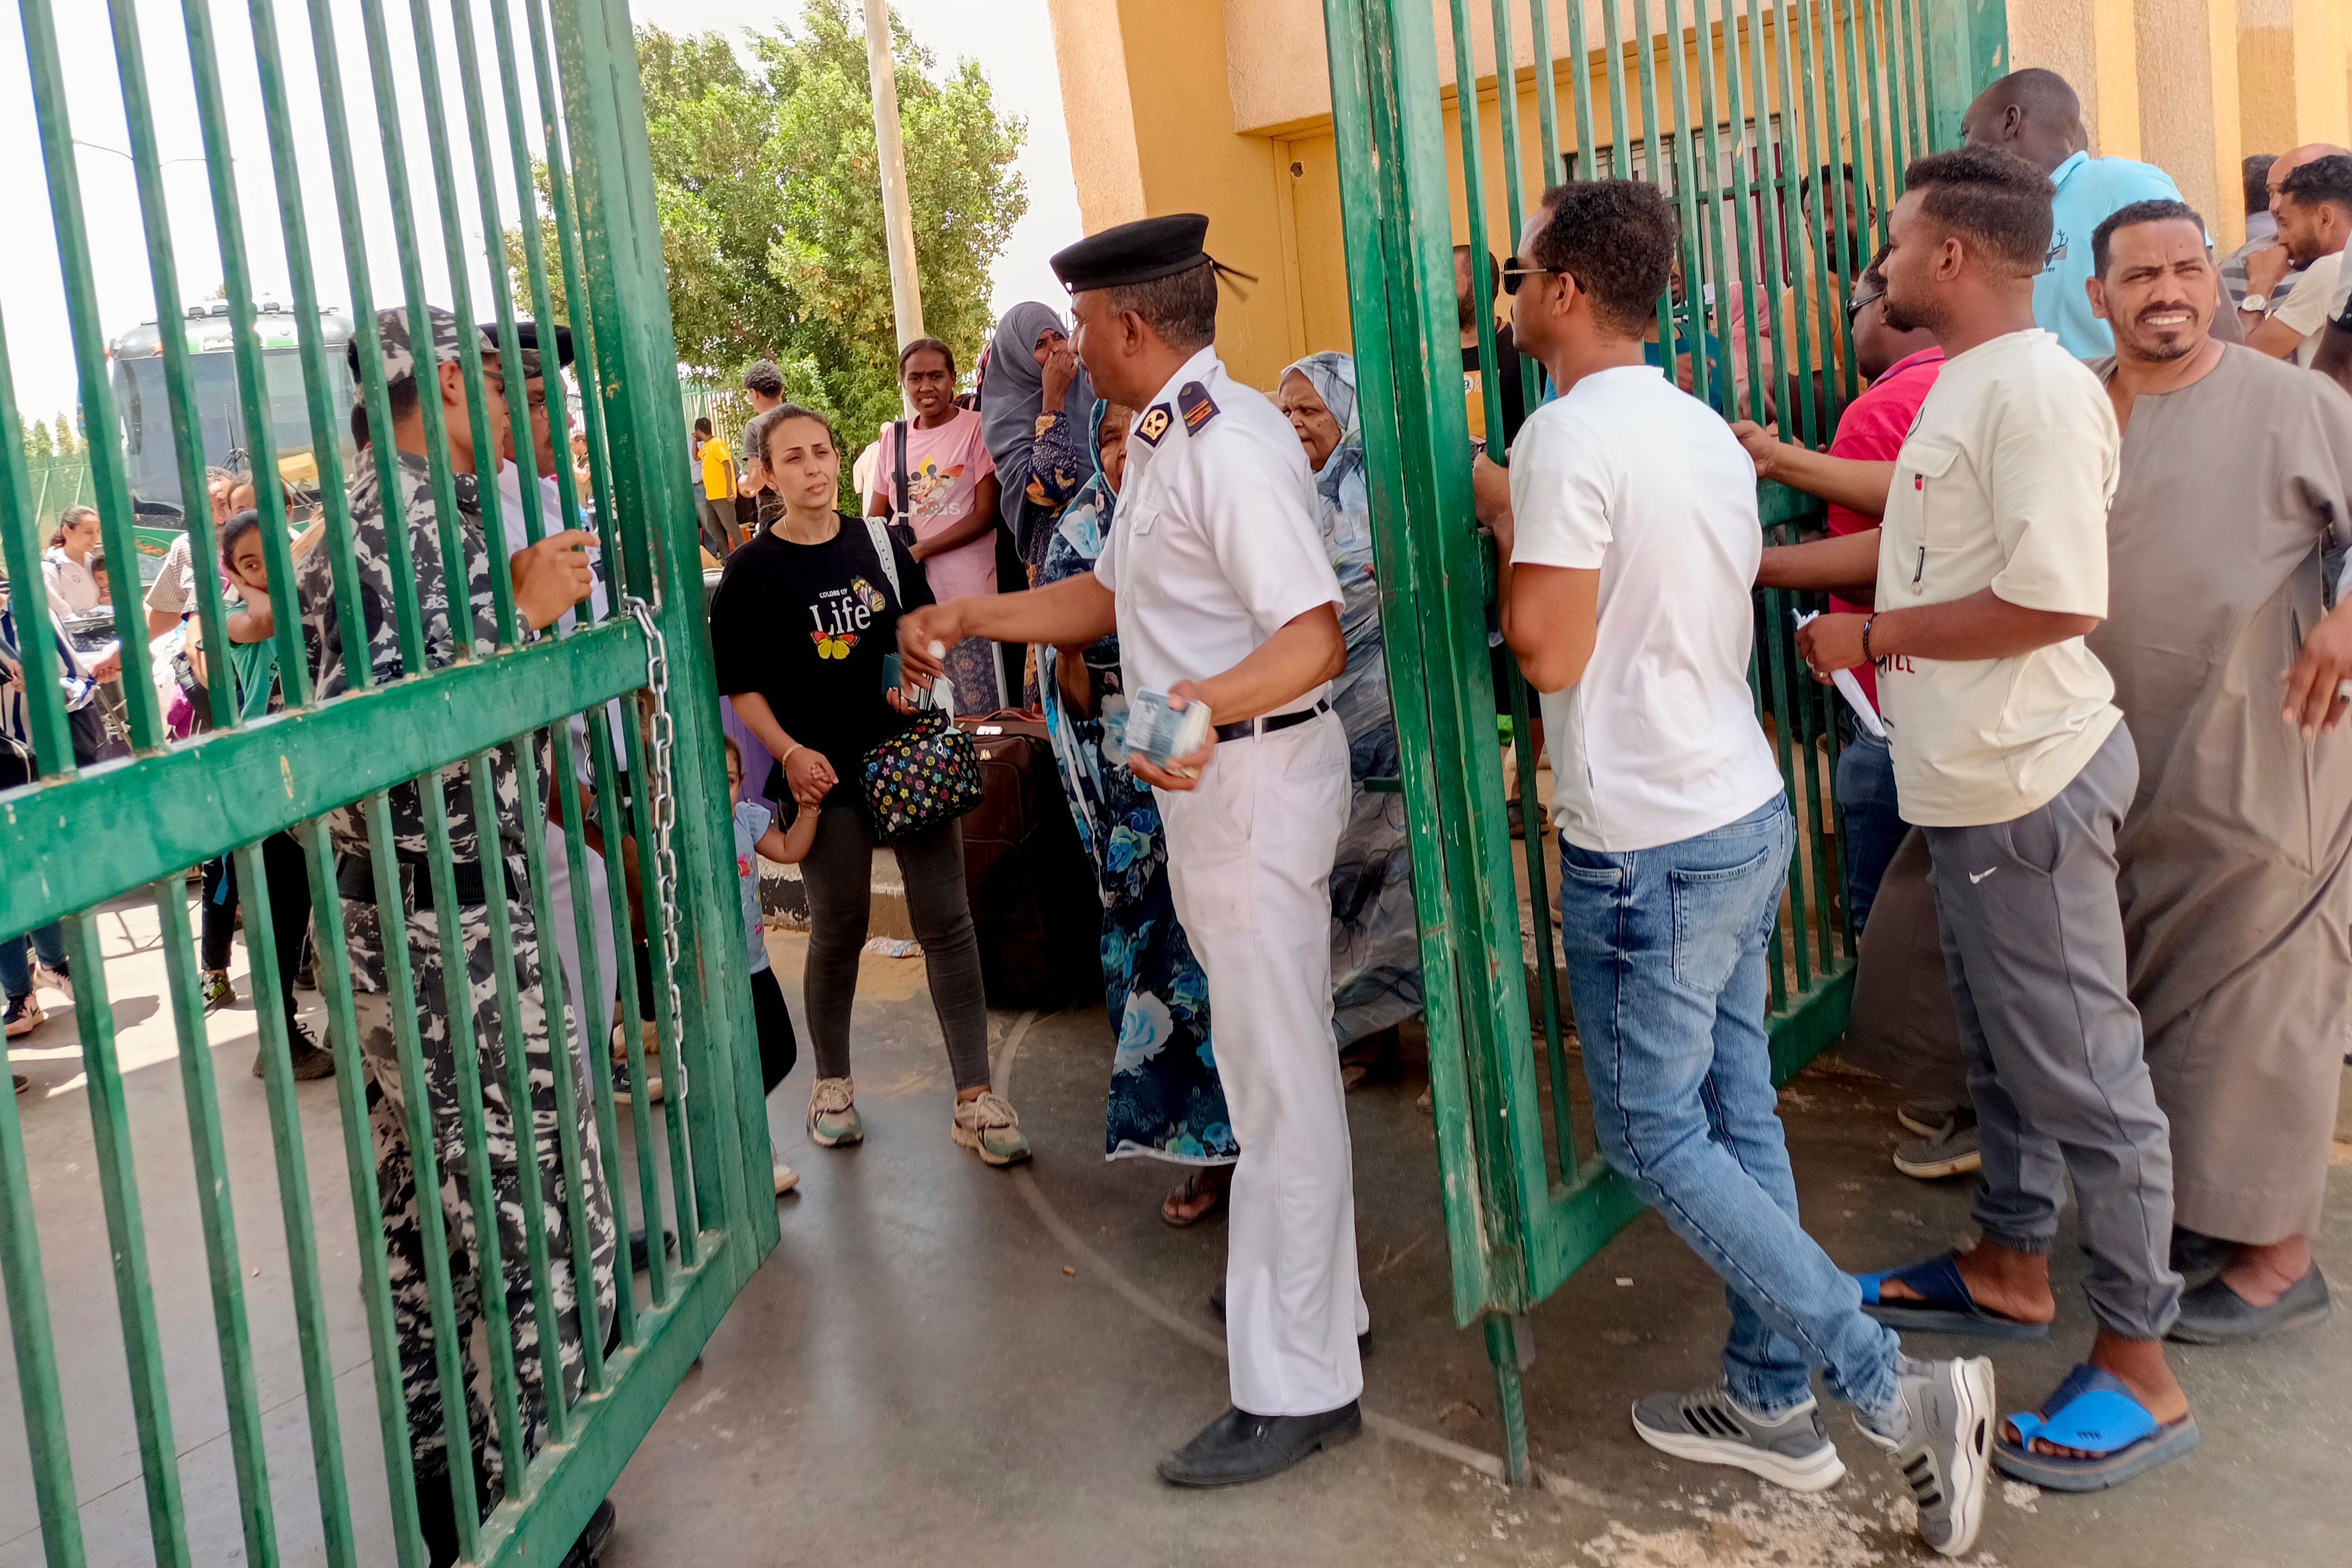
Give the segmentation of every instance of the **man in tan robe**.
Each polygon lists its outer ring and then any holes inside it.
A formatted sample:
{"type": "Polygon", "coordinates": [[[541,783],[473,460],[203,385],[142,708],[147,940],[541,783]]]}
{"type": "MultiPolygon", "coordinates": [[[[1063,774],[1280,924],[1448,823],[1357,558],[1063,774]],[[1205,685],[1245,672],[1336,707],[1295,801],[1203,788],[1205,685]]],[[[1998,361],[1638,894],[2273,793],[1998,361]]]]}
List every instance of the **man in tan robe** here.
{"type": "MultiPolygon", "coordinates": [[[[2329,1295],[2306,1243],[2319,1218],[2352,998],[2352,749],[2336,686],[2352,674],[2352,610],[2327,610],[2338,554],[2352,538],[2352,402],[2325,378],[2209,336],[2220,283],[2195,214],[2176,202],[2125,207],[2097,230],[2092,298],[2116,335],[2117,357],[2094,361],[2125,432],[2109,523],[2109,615],[2087,641],[2110,673],[2140,760],[2140,785],[2116,846],[2130,985],[2173,1152],[2177,1263],[2220,1272],[2185,1295],[2172,1338],[2236,1343],[2326,1315],[2329,1295]]],[[[1947,1092],[1962,1080],[1957,1029],[1941,998],[1943,967],[1919,845],[1911,842],[1890,867],[1862,950],[1850,1054],[1919,1092],[1947,1092]]],[[[1854,567],[1830,553],[1861,536],[1767,552],[1774,581],[1843,587],[1854,567]]]]}
{"type": "Polygon", "coordinates": [[[2230,1343],[2326,1315],[2328,1292],[2306,1244],[2320,1218],[2352,993],[2352,742],[2336,689],[2352,657],[2352,606],[2332,611],[2323,557],[2352,542],[2352,401],[2322,376],[2206,336],[2219,286],[2197,217],[2176,202],[2126,207],[2102,228],[2090,298],[2116,335],[2117,358],[2095,362],[2126,433],[2109,522],[2110,616],[2087,641],[2111,674],[2142,760],[2139,789],[2116,845],[2132,997],[2142,1015],[2147,1059],[2172,1134],[2176,1230],[2237,1244],[2216,1278],[2185,1296],[2173,1338],[2230,1343]]]}

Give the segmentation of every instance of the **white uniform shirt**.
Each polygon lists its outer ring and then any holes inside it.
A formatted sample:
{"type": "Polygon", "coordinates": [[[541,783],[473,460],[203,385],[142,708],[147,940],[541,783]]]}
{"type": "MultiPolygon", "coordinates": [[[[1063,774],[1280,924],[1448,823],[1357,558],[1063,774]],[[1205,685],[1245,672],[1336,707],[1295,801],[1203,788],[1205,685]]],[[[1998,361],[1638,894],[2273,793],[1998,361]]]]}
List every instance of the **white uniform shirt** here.
{"type": "Polygon", "coordinates": [[[1752,587],[1763,549],[1752,462],[1717,413],[1668,382],[1660,369],[1639,365],[1593,373],[1529,415],[1509,453],[1516,565],[1600,570],[1594,653],[1577,684],[1540,697],[1555,778],[1554,816],[1566,841],[1584,849],[1621,853],[1682,841],[1736,822],[1782,791],[1781,779],[1758,720],[1747,676],[1753,640],[1752,587]]]}
{"type": "MultiPolygon", "coordinates": [[[[1206,681],[1238,664],[1288,622],[1321,605],[1343,599],[1318,524],[1312,477],[1295,430],[1265,396],[1232,380],[1210,345],[1195,352],[1145,406],[1131,426],[1125,475],[1113,522],[1096,566],[1097,578],[1115,594],[1126,689],[1165,692],[1175,681],[1206,681]]],[[[1290,707],[1307,708],[1328,693],[1328,684],[1302,695],[1290,707]]]]}
{"type": "MultiPolygon", "coordinates": [[[[1899,453],[1881,535],[1874,603],[1879,612],[1960,600],[1988,587],[2003,601],[2036,611],[2105,617],[2107,604],[2107,508],[2116,486],[2120,439],[2111,403],[2097,377],[2047,331],[2032,329],[2002,335],[1946,361],[1899,453]]],[[[2070,784],[2121,719],[2109,674],[2079,636],[2011,658],[1961,661],[1893,656],[1880,661],[1878,683],[1904,820],[1930,828],[2008,822],[2041,808],[2070,784]]]]}

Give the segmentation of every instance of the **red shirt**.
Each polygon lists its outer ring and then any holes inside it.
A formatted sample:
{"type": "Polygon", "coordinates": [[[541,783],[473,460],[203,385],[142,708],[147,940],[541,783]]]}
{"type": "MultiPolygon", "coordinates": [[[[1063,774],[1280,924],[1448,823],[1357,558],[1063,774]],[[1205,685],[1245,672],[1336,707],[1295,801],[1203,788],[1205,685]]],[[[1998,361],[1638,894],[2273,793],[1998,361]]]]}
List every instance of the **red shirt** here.
{"type": "MultiPolygon", "coordinates": [[[[1941,348],[1929,348],[1897,361],[1855,397],[1843,412],[1827,453],[1834,457],[1867,461],[1894,461],[1942,366],[1945,357],[1941,348]]],[[[1880,527],[1879,520],[1832,503],[1827,508],[1827,526],[1832,536],[1843,536],[1880,527]]],[[[1832,611],[1868,614],[1874,606],[1832,596],[1832,611]]],[[[1863,666],[1854,674],[1874,705],[1877,700],[1874,667],[1863,666]]]]}

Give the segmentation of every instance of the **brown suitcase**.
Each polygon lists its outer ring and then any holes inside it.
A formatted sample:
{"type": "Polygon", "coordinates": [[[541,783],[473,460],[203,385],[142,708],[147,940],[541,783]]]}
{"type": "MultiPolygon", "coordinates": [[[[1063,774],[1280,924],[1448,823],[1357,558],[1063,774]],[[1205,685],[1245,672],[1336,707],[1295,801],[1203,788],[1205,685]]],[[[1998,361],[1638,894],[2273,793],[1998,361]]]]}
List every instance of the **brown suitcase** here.
{"type": "Polygon", "coordinates": [[[1054,1008],[1101,993],[1100,954],[1102,907],[1096,880],[1070,816],[1044,721],[1021,709],[956,720],[972,739],[983,782],[983,803],[961,819],[969,900],[976,929],[988,1003],[998,1008],[1054,1008]]]}

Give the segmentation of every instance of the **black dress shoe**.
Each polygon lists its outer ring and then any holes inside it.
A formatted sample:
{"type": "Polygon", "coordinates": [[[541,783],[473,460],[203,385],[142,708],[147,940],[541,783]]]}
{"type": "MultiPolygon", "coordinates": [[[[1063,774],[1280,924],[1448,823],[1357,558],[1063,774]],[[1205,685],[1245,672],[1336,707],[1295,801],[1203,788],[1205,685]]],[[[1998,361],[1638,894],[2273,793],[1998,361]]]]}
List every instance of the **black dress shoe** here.
{"type": "Polygon", "coordinates": [[[2211,1345],[2240,1344],[2324,1320],[2331,1311],[2330,1292],[2315,1262],[2270,1306],[2255,1306],[2235,1292],[2218,1276],[2182,1296],[2179,1315],[2167,1337],[2183,1343],[2211,1345]]]}
{"type": "Polygon", "coordinates": [[[2194,1281],[2190,1288],[2203,1284],[2215,1273],[2233,1260],[2240,1244],[2175,1226],[2170,1234],[2168,1262],[2173,1270],[2194,1281]]]}
{"type": "MultiPolygon", "coordinates": [[[[627,1241],[633,1271],[645,1271],[650,1267],[646,1229],[639,1228],[628,1231],[627,1241]]],[[[676,1252],[676,1234],[666,1228],[663,1233],[665,1255],[676,1252]]]]}
{"type": "Polygon", "coordinates": [[[600,1502],[576,1542],[559,1564],[559,1568],[594,1568],[616,1530],[616,1512],[609,1499],[600,1502]]]}
{"type": "Polygon", "coordinates": [[[1336,1447],[1357,1437],[1362,1428],[1359,1403],[1352,1400],[1338,1409],[1310,1416],[1263,1416],[1231,1408],[1202,1429],[1192,1440],[1163,1459],[1157,1469],[1162,1479],[1176,1485],[1201,1488],[1244,1484],[1277,1474],[1318,1449],[1336,1447]]]}

